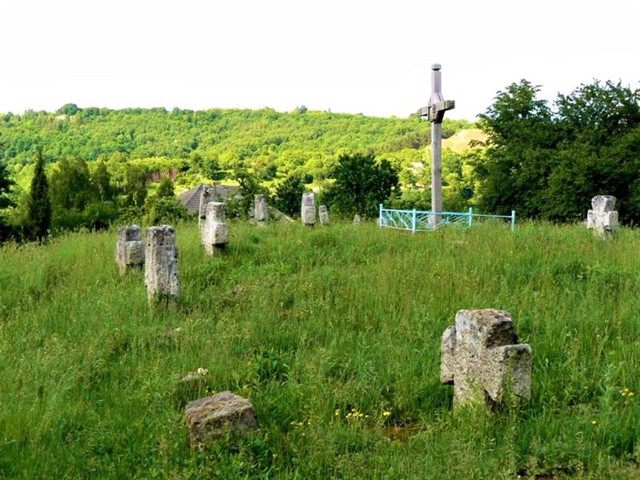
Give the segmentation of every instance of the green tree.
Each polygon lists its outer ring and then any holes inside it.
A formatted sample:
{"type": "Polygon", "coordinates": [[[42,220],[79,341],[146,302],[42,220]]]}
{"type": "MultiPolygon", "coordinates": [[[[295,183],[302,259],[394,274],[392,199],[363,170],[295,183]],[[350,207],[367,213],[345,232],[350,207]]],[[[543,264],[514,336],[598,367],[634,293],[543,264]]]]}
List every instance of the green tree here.
{"type": "MultiPolygon", "coordinates": [[[[8,195],[11,193],[11,190],[14,183],[11,179],[8,172],[6,163],[2,160],[0,160],[0,210],[8,207],[13,206],[13,202],[8,195]]],[[[11,233],[11,229],[9,223],[5,218],[1,210],[0,213],[0,241],[2,241],[9,237],[11,233]]]]}
{"type": "Polygon", "coordinates": [[[147,171],[143,166],[128,164],[125,169],[125,179],[124,190],[127,197],[127,205],[131,206],[142,207],[144,204],[148,193],[147,188],[148,175],[147,171]]]}
{"type": "Polygon", "coordinates": [[[386,200],[399,185],[398,173],[387,160],[376,161],[373,155],[357,154],[350,155],[344,154],[339,157],[338,164],[333,173],[336,182],[329,188],[324,197],[327,204],[331,205],[337,212],[346,215],[362,214],[371,217],[376,216],[380,204],[386,200]]]}
{"type": "Polygon", "coordinates": [[[96,191],[92,182],[87,163],[83,160],[78,158],[72,159],[63,159],[56,164],[50,177],[50,195],[53,210],[74,210],[81,211],[96,198],[96,191]]]}
{"type": "Polygon", "coordinates": [[[37,240],[42,240],[48,235],[51,224],[51,205],[49,195],[49,185],[44,166],[44,161],[42,151],[38,149],[36,157],[36,162],[30,191],[27,200],[27,212],[26,229],[30,238],[37,240]]]}
{"type": "Polygon", "coordinates": [[[168,177],[164,177],[161,181],[154,195],[159,198],[163,197],[167,197],[171,198],[175,196],[174,189],[173,181],[168,177]]]}
{"type": "Polygon", "coordinates": [[[509,85],[506,90],[498,93],[493,105],[481,116],[480,127],[487,136],[485,153],[476,164],[476,173],[480,181],[479,194],[479,203],[482,210],[497,214],[507,214],[516,209],[519,215],[527,217],[539,217],[544,203],[548,177],[556,161],[556,147],[560,138],[554,126],[553,115],[546,101],[537,98],[540,88],[525,80],[509,85]]]}
{"type": "Polygon", "coordinates": [[[277,209],[286,214],[293,217],[296,217],[300,215],[302,193],[303,194],[305,190],[304,181],[300,175],[291,175],[276,187],[274,199],[274,204],[277,209]]]}
{"type": "Polygon", "coordinates": [[[117,191],[111,183],[111,176],[105,163],[101,158],[97,163],[96,167],[91,176],[91,181],[100,201],[112,201],[117,191]]]}

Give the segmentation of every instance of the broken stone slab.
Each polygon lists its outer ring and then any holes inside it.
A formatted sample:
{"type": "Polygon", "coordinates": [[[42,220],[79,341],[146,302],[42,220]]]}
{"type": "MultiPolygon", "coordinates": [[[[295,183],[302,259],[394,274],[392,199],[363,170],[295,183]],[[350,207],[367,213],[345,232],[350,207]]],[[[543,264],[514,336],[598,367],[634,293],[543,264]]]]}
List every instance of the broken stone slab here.
{"type": "Polygon", "coordinates": [[[229,242],[229,236],[228,225],[226,222],[226,204],[221,202],[209,202],[207,205],[205,223],[202,232],[202,241],[208,254],[212,255],[217,251],[223,250],[229,242]]]}
{"type": "Polygon", "coordinates": [[[454,384],[454,406],[474,403],[499,404],[507,396],[519,399],[530,399],[532,355],[529,344],[519,344],[511,316],[504,310],[485,309],[483,310],[461,310],[456,313],[455,326],[447,328],[442,336],[441,347],[441,383],[454,384]]]}
{"type": "Polygon", "coordinates": [[[266,200],[263,194],[257,194],[254,198],[254,219],[258,225],[263,226],[267,224],[268,216],[268,210],[266,200]]]}
{"type": "Polygon", "coordinates": [[[315,197],[313,192],[306,192],[302,194],[301,213],[301,218],[303,225],[308,226],[314,226],[316,218],[315,201],[315,197]]]}
{"type": "Polygon", "coordinates": [[[618,227],[618,212],[614,210],[616,201],[615,197],[608,195],[597,195],[592,198],[592,209],[587,212],[587,228],[592,229],[597,236],[607,239],[611,239],[613,230],[618,227]]]}
{"type": "Polygon", "coordinates": [[[145,268],[145,280],[149,301],[177,301],[180,291],[178,268],[178,251],[176,243],[176,233],[173,227],[166,225],[149,227],[146,229],[145,268]]]}
{"type": "Polygon", "coordinates": [[[130,268],[139,268],[143,266],[145,261],[145,252],[141,237],[141,230],[139,226],[134,224],[134,225],[125,226],[120,228],[118,234],[118,239],[116,247],[116,260],[119,267],[119,271],[120,275],[124,275],[130,268]]]}
{"type": "Polygon", "coordinates": [[[189,439],[192,446],[207,445],[225,437],[228,433],[243,435],[258,430],[259,426],[255,409],[250,401],[229,391],[225,391],[212,396],[189,402],[186,407],[186,417],[189,434],[189,439]]]}
{"type": "Polygon", "coordinates": [[[325,226],[329,225],[329,217],[328,210],[326,206],[327,205],[320,205],[318,209],[318,214],[321,225],[325,226]]]}

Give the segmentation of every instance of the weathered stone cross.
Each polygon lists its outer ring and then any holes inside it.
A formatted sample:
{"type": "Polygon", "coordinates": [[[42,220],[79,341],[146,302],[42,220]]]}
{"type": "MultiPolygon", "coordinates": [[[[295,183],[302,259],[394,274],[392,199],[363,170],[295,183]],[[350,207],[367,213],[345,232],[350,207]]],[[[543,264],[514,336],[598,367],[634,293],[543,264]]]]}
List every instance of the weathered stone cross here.
{"type": "Polygon", "coordinates": [[[587,228],[594,229],[594,232],[599,236],[606,239],[612,239],[612,230],[618,227],[618,212],[614,211],[616,200],[615,196],[601,195],[597,195],[592,198],[592,210],[588,210],[587,219],[587,228]]]}
{"type": "Polygon", "coordinates": [[[527,344],[519,344],[510,314],[506,311],[491,309],[482,310],[461,310],[456,313],[455,326],[447,328],[443,334],[441,346],[441,383],[454,383],[454,406],[471,403],[487,403],[491,405],[502,401],[507,393],[513,394],[517,398],[529,399],[531,384],[531,347],[527,344]]]}
{"type": "MultiPolygon", "coordinates": [[[[455,108],[455,100],[444,100],[441,90],[441,65],[435,63],[432,67],[432,91],[428,106],[420,109],[420,117],[426,117],[431,123],[431,141],[432,163],[431,173],[432,181],[432,205],[431,210],[436,213],[442,212],[442,169],[441,165],[442,157],[442,136],[441,125],[446,111],[455,108]]],[[[438,223],[437,215],[433,215],[434,226],[438,223]]]]}

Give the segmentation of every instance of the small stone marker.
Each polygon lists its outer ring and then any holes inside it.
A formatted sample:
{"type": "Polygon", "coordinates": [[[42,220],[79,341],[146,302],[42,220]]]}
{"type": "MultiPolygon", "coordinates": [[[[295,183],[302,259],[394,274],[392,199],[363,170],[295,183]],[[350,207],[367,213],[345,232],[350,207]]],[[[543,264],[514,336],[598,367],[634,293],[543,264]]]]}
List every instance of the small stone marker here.
{"type": "Polygon", "coordinates": [[[203,243],[207,252],[212,255],[216,252],[224,249],[229,240],[228,226],[226,222],[226,204],[221,202],[209,202],[206,207],[206,214],[205,223],[202,229],[202,236],[203,243]]]}
{"type": "Polygon", "coordinates": [[[125,226],[120,228],[118,234],[118,239],[116,247],[116,258],[119,268],[120,275],[124,275],[130,268],[139,267],[143,266],[145,262],[145,253],[141,238],[141,230],[139,226],[134,224],[134,225],[125,226]]]}
{"type": "Polygon", "coordinates": [[[212,396],[189,402],[186,408],[186,417],[189,434],[189,439],[192,446],[205,445],[225,437],[226,432],[244,434],[259,428],[255,409],[248,400],[229,391],[225,391],[212,396]]]}
{"type": "Polygon", "coordinates": [[[354,215],[353,224],[358,225],[362,224],[361,223],[361,216],[358,214],[354,215]]]}
{"type": "Polygon", "coordinates": [[[454,384],[454,406],[470,403],[501,403],[506,394],[512,394],[519,399],[530,399],[532,357],[530,344],[519,344],[510,314],[506,311],[491,309],[483,310],[461,310],[456,313],[455,326],[447,328],[443,334],[441,346],[441,383],[454,384]]]}
{"type": "Polygon", "coordinates": [[[176,301],[179,296],[178,256],[178,252],[175,239],[176,235],[174,228],[167,225],[150,227],[146,229],[145,270],[145,281],[150,302],[157,301],[176,301]]]}
{"type": "Polygon", "coordinates": [[[316,218],[315,203],[315,198],[313,192],[304,192],[302,198],[301,213],[301,217],[302,223],[306,226],[314,226],[316,218]]]}
{"type": "Polygon", "coordinates": [[[616,200],[615,196],[603,195],[597,195],[592,198],[592,210],[588,210],[587,219],[587,228],[594,229],[595,234],[605,239],[611,239],[613,230],[618,227],[618,212],[614,211],[616,200]]]}
{"type": "Polygon", "coordinates": [[[328,226],[330,222],[329,221],[329,217],[328,210],[326,206],[327,205],[320,205],[318,209],[318,214],[321,225],[326,226],[328,226]]]}
{"type": "Polygon", "coordinates": [[[254,218],[257,224],[263,226],[267,225],[268,215],[268,210],[266,200],[263,194],[257,194],[254,198],[254,218]]]}

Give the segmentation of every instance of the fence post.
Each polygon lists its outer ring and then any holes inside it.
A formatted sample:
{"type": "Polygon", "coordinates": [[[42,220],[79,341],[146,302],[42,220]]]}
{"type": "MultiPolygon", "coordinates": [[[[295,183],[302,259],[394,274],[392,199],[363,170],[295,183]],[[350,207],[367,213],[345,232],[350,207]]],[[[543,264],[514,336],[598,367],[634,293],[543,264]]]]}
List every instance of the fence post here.
{"type": "Polygon", "coordinates": [[[511,221],[511,227],[512,231],[515,230],[516,214],[515,210],[512,210],[511,221]]]}
{"type": "Polygon", "coordinates": [[[471,207],[470,206],[468,216],[469,214],[468,222],[468,226],[471,227],[473,222],[472,218],[473,216],[473,208],[471,207]]]}
{"type": "Polygon", "coordinates": [[[379,228],[382,228],[383,224],[382,217],[383,208],[383,204],[381,202],[379,205],[379,228]]]}
{"type": "Polygon", "coordinates": [[[416,231],[416,210],[414,207],[412,214],[412,233],[415,233],[416,231]]]}

